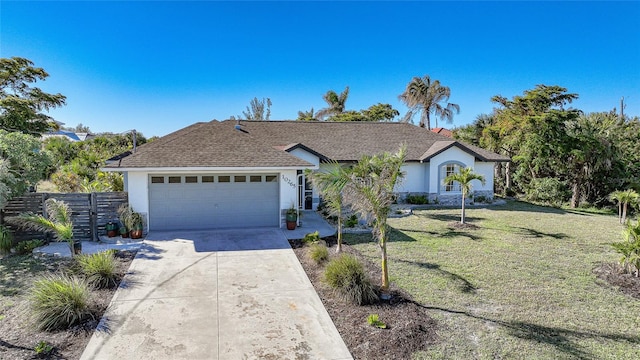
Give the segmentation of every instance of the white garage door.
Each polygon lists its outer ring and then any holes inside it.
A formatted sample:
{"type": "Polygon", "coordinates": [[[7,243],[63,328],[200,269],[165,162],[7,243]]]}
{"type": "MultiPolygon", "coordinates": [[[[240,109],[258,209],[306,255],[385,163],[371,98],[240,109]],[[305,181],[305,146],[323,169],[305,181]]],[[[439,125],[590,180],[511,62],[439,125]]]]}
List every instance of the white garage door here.
{"type": "Polygon", "coordinates": [[[149,215],[150,229],[159,230],[207,229],[241,227],[262,227],[279,225],[279,194],[278,177],[275,173],[271,175],[259,174],[227,175],[152,175],[149,179],[149,215]]]}

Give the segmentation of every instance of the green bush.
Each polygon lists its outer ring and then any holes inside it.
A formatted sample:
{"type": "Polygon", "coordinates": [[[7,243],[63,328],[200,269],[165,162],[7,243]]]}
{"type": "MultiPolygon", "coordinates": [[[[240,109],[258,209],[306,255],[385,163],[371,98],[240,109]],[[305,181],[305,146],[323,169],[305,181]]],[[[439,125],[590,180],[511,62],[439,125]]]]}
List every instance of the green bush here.
{"type": "Polygon", "coordinates": [[[100,289],[115,287],[118,283],[119,277],[117,271],[114,253],[113,251],[105,251],[100,253],[90,254],[84,254],[77,256],[77,261],[83,274],[85,275],[90,285],[100,289]]]}
{"type": "Polygon", "coordinates": [[[42,330],[49,331],[69,328],[69,327],[80,323],[85,320],[93,317],[89,303],[90,290],[85,280],[76,277],[72,277],[62,274],[52,274],[35,281],[30,298],[30,307],[34,317],[37,327],[42,330]]]}
{"type": "Polygon", "coordinates": [[[626,272],[631,273],[635,273],[635,277],[640,277],[640,217],[636,223],[628,222],[624,233],[626,240],[618,243],[611,243],[612,247],[621,255],[622,255],[619,262],[626,272]]]}
{"type": "Polygon", "coordinates": [[[571,193],[566,184],[566,183],[556,178],[546,177],[548,178],[539,178],[531,180],[531,181],[526,190],[526,199],[529,201],[547,204],[554,206],[559,206],[568,200],[571,193]]]}
{"type": "Polygon", "coordinates": [[[34,348],[35,353],[38,358],[47,358],[53,353],[55,349],[52,345],[45,341],[40,341],[34,348]]]}
{"type": "Polygon", "coordinates": [[[424,195],[406,195],[408,196],[404,199],[408,204],[412,204],[419,205],[428,204],[429,202],[428,198],[424,195]]]}
{"type": "Polygon", "coordinates": [[[370,314],[367,319],[367,323],[372,326],[382,329],[386,329],[386,324],[379,319],[379,315],[377,314],[370,314]]]}
{"type": "Polygon", "coordinates": [[[355,227],[358,223],[359,220],[358,219],[357,215],[353,214],[349,217],[349,218],[345,220],[344,225],[345,227],[350,228],[355,227]]]}
{"type": "Polygon", "coordinates": [[[321,238],[320,239],[319,233],[318,231],[314,231],[316,232],[306,234],[302,240],[304,244],[311,244],[319,242],[321,238]]]}
{"type": "Polygon", "coordinates": [[[13,246],[13,237],[9,229],[4,226],[0,225],[0,254],[8,254],[13,246]]]}
{"type": "Polygon", "coordinates": [[[373,303],[377,300],[377,296],[371,283],[364,271],[363,265],[354,257],[350,255],[345,254],[330,261],[325,272],[325,279],[328,284],[339,292],[345,300],[350,301],[356,304],[361,305],[373,303]]]}
{"type": "Polygon", "coordinates": [[[323,245],[319,244],[312,244],[309,253],[310,258],[319,264],[320,263],[327,260],[329,256],[327,247],[323,245]]]}
{"type": "Polygon", "coordinates": [[[45,242],[41,240],[34,239],[32,240],[28,240],[22,241],[16,244],[15,249],[17,254],[23,255],[32,253],[35,248],[42,246],[46,243],[45,242]]]}

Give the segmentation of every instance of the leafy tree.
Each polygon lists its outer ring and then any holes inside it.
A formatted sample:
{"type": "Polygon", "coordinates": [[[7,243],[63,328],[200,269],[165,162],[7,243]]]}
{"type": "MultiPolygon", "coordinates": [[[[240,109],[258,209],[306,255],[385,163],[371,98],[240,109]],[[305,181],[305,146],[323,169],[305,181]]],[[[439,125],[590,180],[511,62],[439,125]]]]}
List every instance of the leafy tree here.
{"type": "Polygon", "coordinates": [[[485,180],[484,176],[474,173],[470,167],[465,167],[460,169],[458,173],[451,174],[447,176],[444,180],[445,184],[452,182],[458,182],[460,185],[462,194],[461,217],[460,224],[465,224],[465,200],[471,189],[471,182],[474,180],[479,180],[484,186],[485,180]]]}
{"type": "Polygon", "coordinates": [[[349,91],[348,85],[343,92],[338,95],[334,90],[329,90],[323,97],[328,106],[318,111],[316,115],[317,119],[323,120],[331,116],[343,113],[345,110],[346,102],[348,97],[349,91]]]}
{"type": "Polygon", "coordinates": [[[482,146],[481,142],[483,135],[484,129],[492,125],[494,121],[494,117],[493,114],[479,114],[473,122],[474,123],[469,124],[453,129],[453,135],[455,139],[460,140],[466,143],[471,144],[478,146],[482,146]]]}
{"type": "Polygon", "coordinates": [[[618,202],[618,208],[619,222],[622,224],[626,223],[627,214],[628,210],[628,206],[631,204],[632,206],[638,203],[640,196],[637,192],[631,189],[628,189],[624,191],[615,191],[609,195],[609,199],[614,202],[618,202]]]}
{"type": "Polygon", "coordinates": [[[24,213],[14,217],[7,218],[8,222],[22,228],[38,231],[53,233],[56,238],[60,241],[66,241],[69,245],[73,257],[74,252],[73,245],[74,240],[73,229],[73,223],[71,217],[71,211],[67,203],[61,200],[50,198],[45,201],[47,217],[30,213],[24,213]]]}
{"type": "Polygon", "coordinates": [[[459,114],[459,105],[452,103],[448,103],[450,95],[450,87],[442,86],[439,80],[432,81],[428,74],[423,77],[415,77],[408,83],[404,92],[398,98],[410,108],[405,117],[405,121],[410,121],[417,112],[421,112],[421,117],[419,126],[431,129],[430,115],[433,113],[436,119],[436,127],[438,126],[437,119],[440,118],[450,123],[453,119],[454,111],[459,114]],[[440,103],[447,103],[444,106],[440,103]]]}
{"type": "Polygon", "coordinates": [[[373,105],[367,109],[360,112],[367,118],[367,121],[386,122],[393,121],[395,117],[399,116],[399,111],[393,108],[390,104],[385,104],[380,103],[373,105]]]}
{"type": "Polygon", "coordinates": [[[17,132],[8,132],[4,130],[0,130],[0,158],[5,161],[6,170],[11,176],[5,178],[5,184],[10,190],[7,198],[23,195],[31,186],[35,186],[38,182],[46,177],[46,171],[50,167],[52,160],[48,152],[41,150],[41,144],[39,140],[33,136],[17,132]]]}
{"type": "Polygon", "coordinates": [[[62,127],[61,129],[70,131],[78,133],[91,133],[91,131],[89,127],[84,125],[81,123],[80,123],[74,127],[62,127]]]}
{"type": "Polygon", "coordinates": [[[336,252],[342,252],[342,236],[343,208],[344,204],[342,191],[349,180],[350,170],[335,162],[329,164],[325,171],[312,172],[307,170],[306,176],[310,179],[314,186],[318,190],[331,214],[337,217],[338,226],[337,233],[337,247],[336,252]]]}
{"type": "Polygon", "coordinates": [[[12,192],[12,187],[16,183],[16,179],[10,170],[8,161],[4,159],[0,159],[0,209],[4,208],[7,202],[11,198],[12,192]]]}
{"type": "Polygon", "coordinates": [[[347,204],[364,218],[373,222],[373,235],[378,241],[381,251],[381,266],[382,270],[381,289],[383,293],[388,291],[389,285],[387,254],[387,244],[389,233],[387,221],[391,206],[395,198],[394,189],[403,175],[401,169],[406,157],[406,146],[401,146],[396,154],[384,153],[373,156],[364,155],[353,168],[349,180],[343,190],[344,199],[347,204]]]}
{"type": "MultiPolygon", "coordinates": [[[[269,121],[271,112],[270,110],[272,103],[270,98],[264,98],[260,100],[256,97],[250,101],[250,105],[246,107],[246,111],[242,112],[243,116],[238,115],[238,119],[243,119],[250,120],[269,121]]],[[[235,117],[231,117],[231,119],[235,120],[235,117]]]]}
{"type": "Polygon", "coordinates": [[[358,111],[350,110],[330,116],[327,120],[335,122],[351,122],[355,121],[359,122],[364,121],[370,121],[367,117],[358,111]]]}
{"type": "Polygon", "coordinates": [[[313,107],[308,111],[298,111],[298,116],[297,121],[316,121],[317,119],[314,112],[314,108],[313,107]]]}
{"type": "Polygon", "coordinates": [[[42,112],[64,105],[67,98],[60,94],[51,94],[43,92],[40,88],[29,86],[39,80],[45,80],[49,75],[44,69],[33,67],[34,63],[27,59],[19,57],[0,58],[0,129],[12,132],[20,132],[33,135],[39,135],[51,128],[57,128],[58,124],[49,116],[42,112]]]}

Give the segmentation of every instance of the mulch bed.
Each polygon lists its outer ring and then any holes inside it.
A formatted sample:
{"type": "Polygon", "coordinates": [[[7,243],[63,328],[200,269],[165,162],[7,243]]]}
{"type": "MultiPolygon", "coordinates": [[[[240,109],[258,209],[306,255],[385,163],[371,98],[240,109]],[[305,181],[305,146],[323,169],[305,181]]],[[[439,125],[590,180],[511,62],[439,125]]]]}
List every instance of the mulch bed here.
{"type": "Polygon", "coordinates": [[[640,299],[640,278],[628,273],[624,273],[620,265],[613,263],[605,263],[595,268],[593,271],[599,279],[603,280],[604,284],[617,288],[623,293],[636,299],[640,299]]]}
{"type": "MultiPolygon", "coordinates": [[[[360,306],[345,302],[323,281],[325,264],[317,265],[307,254],[309,247],[302,246],[302,242],[294,239],[290,243],[324,305],[351,353],[355,359],[410,359],[413,353],[420,350],[425,350],[437,341],[436,329],[437,324],[428,314],[425,308],[411,300],[409,296],[400,289],[391,284],[390,290],[392,297],[389,301],[381,302],[371,305],[360,306]],[[387,325],[387,329],[380,329],[367,324],[367,317],[372,314],[378,314],[380,320],[387,325]]],[[[373,283],[379,286],[381,270],[379,266],[368,261],[360,255],[358,251],[343,243],[343,252],[357,257],[363,263],[368,274],[373,283]]],[[[335,237],[325,238],[331,258],[336,257],[335,237]]]]}
{"type": "MultiPolygon", "coordinates": [[[[40,358],[47,359],[79,359],[91,337],[100,319],[106,310],[118,286],[116,286],[110,289],[92,290],[93,314],[94,318],[67,330],[51,332],[39,331],[30,323],[28,307],[28,300],[25,294],[17,295],[12,298],[14,304],[3,304],[0,314],[3,316],[0,322],[0,359],[7,360],[16,360],[40,358]],[[42,340],[53,346],[53,351],[47,356],[37,357],[34,348],[42,340]]],[[[135,251],[118,251],[116,255],[118,273],[122,279],[135,255],[135,251]]],[[[40,258],[51,272],[68,269],[71,264],[71,260],[47,256],[40,258]]]]}

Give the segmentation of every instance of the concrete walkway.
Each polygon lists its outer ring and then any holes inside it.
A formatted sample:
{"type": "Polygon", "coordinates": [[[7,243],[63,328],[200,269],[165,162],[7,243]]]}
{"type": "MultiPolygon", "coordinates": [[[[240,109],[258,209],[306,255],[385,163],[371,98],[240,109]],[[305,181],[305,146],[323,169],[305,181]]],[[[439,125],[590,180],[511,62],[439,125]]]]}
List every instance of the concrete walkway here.
{"type": "Polygon", "coordinates": [[[280,229],[231,230],[176,232],[150,232],[81,358],[82,359],[353,359],[292,250],[280,229]]]}
{"type": "Polygon", "coordinates": [[[336,234],[336,229],[327,222],[317,211],[306,210],[301,212],[300,221],[300,226],[293,230],[287,230],[286,227],[281,229],[286,237],[289,239],[302,239],[306,234],[318,231],[320,236],[323,237],[331,236],[336,234]]]}

